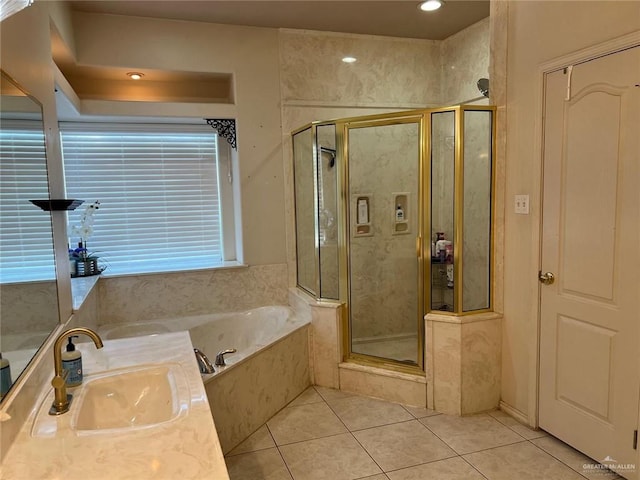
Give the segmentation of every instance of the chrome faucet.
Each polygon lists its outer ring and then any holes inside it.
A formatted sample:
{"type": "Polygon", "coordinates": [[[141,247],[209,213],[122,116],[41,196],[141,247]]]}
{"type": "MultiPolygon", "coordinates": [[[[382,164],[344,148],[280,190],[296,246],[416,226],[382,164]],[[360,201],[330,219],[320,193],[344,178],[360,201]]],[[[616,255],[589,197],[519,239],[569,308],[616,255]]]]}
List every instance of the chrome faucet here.
{"type": "Polygon", "coordinates": [[[202,352],[196,348],[194,348],[194,352],[200,369],[200,373],[206,374],[210,374],[215,372],[214,366],[211,363],[207,356],[202,352]]]}
{"type": "Polygon", "coordinates": [[[83,334],[89,336],[93,341],[97,349],[103,348],[103,342],[97,333],[87,328],[81,327],[72,328],[61,333],[54,342],[54,367],[55,375],[51,382],[54,389],[54,401],[49,411],[49,415],[60,415],[66,413],[69,409],[72,395],[66,393],[66,381],[69,371],[62,368],[62,355],[61,350],[63,342],[72,335],[79,334],[83,334]]]}
{"type": "Polygon", "coordinates": [[[229,349],[222,351],[221,351],[216,355],[215,364],[217,366],[226,366],[225,360],[224,357],[225,354],[235,353],[236,349],[234,347],[233,349],[229,349]]]}

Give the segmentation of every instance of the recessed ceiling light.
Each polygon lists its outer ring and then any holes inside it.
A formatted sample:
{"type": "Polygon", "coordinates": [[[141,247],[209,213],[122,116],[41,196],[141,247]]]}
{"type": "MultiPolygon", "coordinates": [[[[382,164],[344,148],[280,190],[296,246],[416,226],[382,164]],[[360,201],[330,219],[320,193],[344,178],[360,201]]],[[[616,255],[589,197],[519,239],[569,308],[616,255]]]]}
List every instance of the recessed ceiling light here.
{"type": "Polygon", "coordinates": [[[423,11],[433,11],[437,10],[442,7],[444,2],[441,0],[427,0],[419,5],[419,8],[423,11]]]}
{"type": "Polygon", "coordinates": [[[355,57],[347,56],[341,59],[345,63],[353,63],[357,61],[357,60],[355,57]]]}
{"type": "Polygon", "coordinates": [[[135,80],[140,80],[144,75],[144,74],[136,72],[130,72],[126,74],[132,79],[135,80]]]}

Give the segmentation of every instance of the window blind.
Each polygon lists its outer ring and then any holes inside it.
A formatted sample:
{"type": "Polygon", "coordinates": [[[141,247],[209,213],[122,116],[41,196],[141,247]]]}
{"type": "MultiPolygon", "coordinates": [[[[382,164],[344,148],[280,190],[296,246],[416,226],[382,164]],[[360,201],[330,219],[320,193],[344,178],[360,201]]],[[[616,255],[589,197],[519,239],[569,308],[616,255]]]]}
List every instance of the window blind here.
{"type": "MultiPolygon", "coordinates": [[[[99,264],[108,268],[107,273],[117,274],[183,270],[214,267],[222,264],[222,251],[217,160],[217,135],[209,126],[76,123],[60,123],[66,186],[69,197],[84,199],[87,205],[99,199],[101,205],[94,216],[93,232],[89,239],[71,238],[73,247],[81,240],[86,240],[87,250],[100,258],[99,264]]],[[[82,206],[69,214],[69,226],[78,225],[83,211],[82,206]]]]}
{"type": "Polygon", "coordinates": [[[0,132],[0,283],[6,283],[55,279],[55,271],[51,221],[49,213],[41,210],[29,202],[30,199],[49,199],[45,143],[41,121],[29,120],[8,120],[2,119],[0,132]]]}

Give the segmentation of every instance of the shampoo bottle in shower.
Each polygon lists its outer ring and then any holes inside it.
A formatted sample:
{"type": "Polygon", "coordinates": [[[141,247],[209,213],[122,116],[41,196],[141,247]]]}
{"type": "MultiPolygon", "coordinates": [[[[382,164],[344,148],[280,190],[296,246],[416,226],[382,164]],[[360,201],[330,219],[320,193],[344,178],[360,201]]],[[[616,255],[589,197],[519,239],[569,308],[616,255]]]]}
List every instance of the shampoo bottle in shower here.
{"type": "Polygon", "coordinates": [[[8,359],[2,358],[2,354],[0,352],[0,397],[4,396],[8,391],[10,389],[12,382],[11,378],[10,363],[8,359]]]}
{"type": "Polygon", "coordinates": [[[396,222],[401,222],[405,220],[404,210],[403,209],[401,205],[397,205],[396,210],[396,222]]]}
{"type": "Polygon", "coordinates": [[[66,386],[71,387],[80,385],[83,381],[82,362],[81,352],[76,350],[75,346],[73,343],[73,338],[77,338],[77,336],[70,336],[68,339],[68,343],[66,347],[66,352],[62,352],[62,368],[69,372],[66,379],[66,386]]]}
{"type": "Polygon", "coordinates": [[[369,223],[369,208],[368,201],[365,197],[357,200],[357,224],[361,225],[369,223]]]}

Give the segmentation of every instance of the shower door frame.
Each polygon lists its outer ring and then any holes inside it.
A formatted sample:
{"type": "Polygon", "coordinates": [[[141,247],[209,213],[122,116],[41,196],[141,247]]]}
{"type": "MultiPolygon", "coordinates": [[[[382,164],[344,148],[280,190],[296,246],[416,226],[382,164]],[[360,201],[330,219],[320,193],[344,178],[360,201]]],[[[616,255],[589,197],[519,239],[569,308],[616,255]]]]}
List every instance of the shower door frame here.
{"type": "MultiPolygon", "coordinates": [[[[319,226],[317,212],[317,177],[314,181],[314,218],[316,243],[315,250],[315,285],[317,293],[310,292],[302,286],[297,286],[314,296],[318,302],[342,303],[342,360],[425,377],[427,359],[433,360],[427,349],[425,334],[425,316],[430,313],[451,317],[454,323],[459,322],[454,318],[493,312],[495,289],[495,241],[496,175],[495,161],[496,151],[496,107],[491,105],[471,105],[461,104],[449,106],[311,122],[291,131],[292,136],[311,128],[313,141],[312,145],[313,159],[317,159],[317,126],[335,125],[338,206],[337,213],[339,263],[339,300],[322,298],[320,279],[319,226]],[[419,123],[419,168],[418,221],[416,244],[416,255],[418,263],[419,300],[418,317],[418,365],[411,365],[390,359],[352,352],[351,344],[350,311],[350,284],[349,265],[350,197],[348,179],[348,129],[353,128],[391,125],[404,123],[419,123]],[[454,312],[432,310],[431,295],[432,272],[431,257],[431,180],[431,133],[433,113],[455,112],[455,163],[453,199],[454,203],[454,241],[458,247],[454,248],[455,284],[463,285],[463,234],[462,227],[464,191],[463,187],[464,149],[464,111],[491,111],[491,173],[490,214],[489,307],[481,309],[462,311],[463,287],[454,292],[454,312]]],[[[294,161],[294,193],[295,189],[295,165],[294,161]]]]}
{"type": "Polygon", "coordinates": [[[299,256],[298,229],[297,215],[299,207],[295,198],[296,192],[296,172],[295,149],[295,143],[294,139],[296,135],[310,129],[312,144],[312,155],[311,160],[313,163],[316,158],[316,140],[317,134],[316,129],[317,123],[315,123],[305,125],[291,132],[292,146],[292,174],[294,198],[293,206],[294,218],[294,230],[296,239],[295,243],[296,257],[296,286],[315,298],[320,298],[320,258],[319,249],[317,245],[319,234],[319,227],[317,215],[317,173],[314,168],[314,185],[313,189],[314,207],[313,211],[314,219],[314,239],[316,243],[314,246],[314,286],[316,291],[314,292],[305,286],[299,283],[299,256]]]}
{"type": "MultiPolygon", "coordinates": [[[[461,287],[454,290],[454,306],[453,311],[432,310],[431,305],[431,294],[429,290],[429,306],[428,311],[441,315],[457,317],[493,312],[495,288],[495,230],[496,204],[495,200],[496,184],[496,107],[489,105],[471,105],[462,104],[450,106],[426,109],[422,111],[426,118],[426,137],[424,158],[428,160],[430,168],[432,166],[431,151],[431,142],[432,114],[454,112],[455,149],[454,168],[454,189],[453,193],[454,209],[453,225],[454,231],[454,245],[453,254],[454,274],[454,284],[461,287]],[[464,234],[464,153],[465,120],[464,113],[468,111],[482,111],[491,113],[491,167],[490,190],[490,239],[489,250],[490,254],[489,265],[489,307],[463,311],[463,294],[464,234]]],[[[429,214],[425,228],[431,230],[431,175],[429,171],[429,196],[425,199],[429,201],[429,214]]],[[[429,277],[431,280],[431,263],[429,262],[429,277]]]]}
{"type": "Polygon", "coordinates": [[[340,237],[340,266],[341,270],[340,297],[344,302],[342,325],[343,351],[344,361],[353,361],[360,364],[417,375],[425,376],[425,325],[424,318],[430,283],[425,281],[427,272],[425,268],[424,235],[425,226],[430,224],[429,218],[430,210],[425,207],[425,201],[430,195],[430,172],[425,167],[427,122],[424,109],[349,118],[336,121],[337,143],[339,156],[342,160],[338,174],[338,180],[341,196],[339,215],[340,237]],[[349,161],[348,143],[350,129],[399,125],[403,124],[417,124],[419,133],[418,182],[417,208],[416,249],[418,296],[417,332],[418,336],[417,365],[410,365],[396,360],[353,352],[352,348],[351,307],[351,277],[348,272],[351,259],[350,244],[350,216],[349,161]]]}

